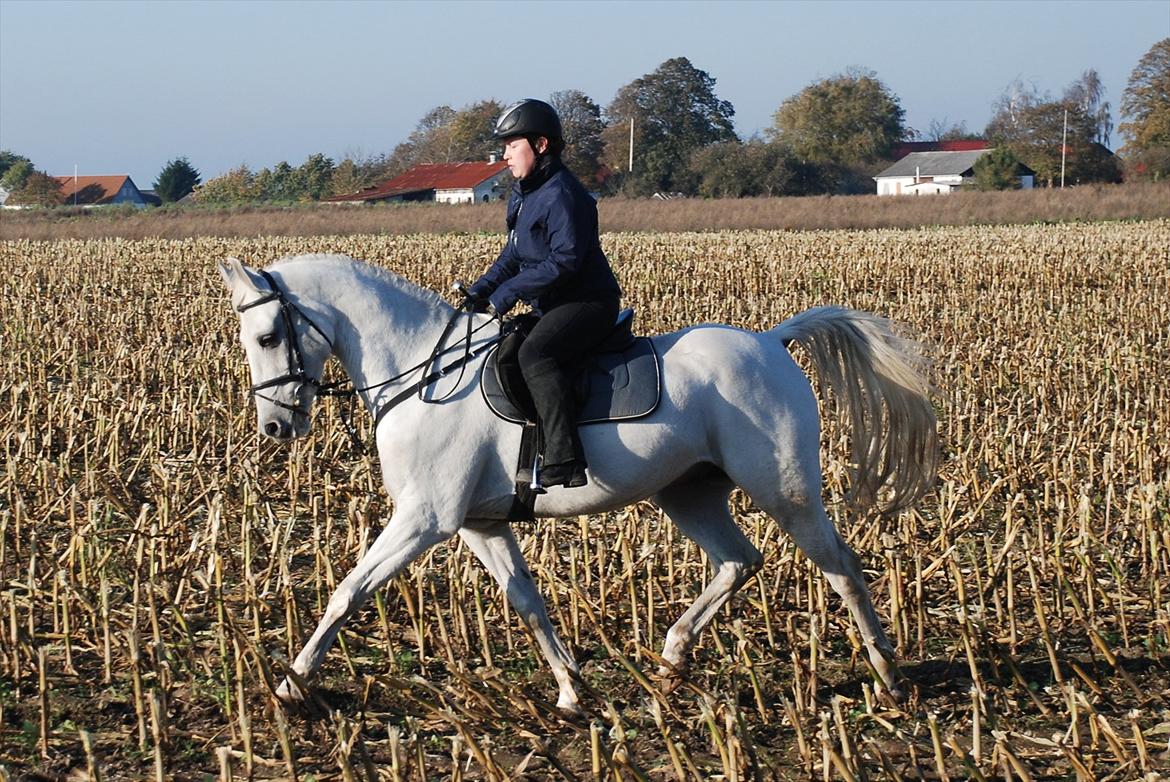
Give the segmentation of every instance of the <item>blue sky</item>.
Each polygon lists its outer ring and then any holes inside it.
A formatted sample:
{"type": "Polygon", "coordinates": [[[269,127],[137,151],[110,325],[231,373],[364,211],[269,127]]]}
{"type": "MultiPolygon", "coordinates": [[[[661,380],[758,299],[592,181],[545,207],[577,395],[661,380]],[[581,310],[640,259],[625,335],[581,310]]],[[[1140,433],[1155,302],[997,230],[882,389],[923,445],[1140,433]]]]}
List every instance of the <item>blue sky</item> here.
{"type": "Polygon", "coordinates": [[[1170,0],[1010,2],[390,2],[197,1],[141,2],[0,0],[0,148],[23,154],[48,173],[131,174],[138,186],[149,187],[167,160],[185,154],[207,179],[244,162],[255,170],[286,160],[295,166],[316,151],[335,158],[391,151],[429,109],[445,103],[457,108],[486,98],[546,97],[555,90],[580,89],[604,107],[621,87],[672,57],[683,56],[715,78],[717,95],[735,105],[737,130],[743,138],[768,127],[778,106],[805,86],[855,65],[871,68],[900,99],[909,125],[924,132],[935,119],[982,131],[997,97],[1017,77],[1055,96],[1089,67],[1100,73],[1118,124],[1117,108],[1131,70],[1155,42],[1170,35],[1170,0]]]}

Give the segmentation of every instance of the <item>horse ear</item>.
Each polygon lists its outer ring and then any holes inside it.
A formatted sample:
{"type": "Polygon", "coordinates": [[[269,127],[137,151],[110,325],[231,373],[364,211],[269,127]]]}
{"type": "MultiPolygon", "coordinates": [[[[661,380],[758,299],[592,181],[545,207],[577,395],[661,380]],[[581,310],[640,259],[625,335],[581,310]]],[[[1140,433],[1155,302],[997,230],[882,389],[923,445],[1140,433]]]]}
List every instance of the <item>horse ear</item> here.
{"type": "Polygon", "coordinates": [[[231,292],[235,292],[238,286],[243,285],[248,291],[259,292],[245,265],[238,258],[230,257],[223,261],[218,262],[217,267],[226,287],[231,292]]]}

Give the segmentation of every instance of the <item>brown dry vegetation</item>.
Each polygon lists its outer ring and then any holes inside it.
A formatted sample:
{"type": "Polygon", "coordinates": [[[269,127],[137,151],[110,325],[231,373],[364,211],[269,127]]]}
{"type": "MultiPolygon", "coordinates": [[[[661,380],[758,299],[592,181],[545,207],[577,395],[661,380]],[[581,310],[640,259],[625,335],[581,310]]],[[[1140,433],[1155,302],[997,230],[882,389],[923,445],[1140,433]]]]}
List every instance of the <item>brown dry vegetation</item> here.
{"type": "MultiPolygon", "coordinates": [[[[658,201],[610,198],[599,201],[600,223],[609,232],[908,228],[943,225],[979,225],[1162,218],[1170,216],[1170,183],[1139,183],[993,193],[963,192],[946,197],[926,198],[861,196],[658,201]]],[[[299,207],[175,208],[141,211],[130,209],[60,209],[37,211],[0,210],[0,239],[125,238],[159,238],[226,237],[499,232],[503,227],[503,205],[406,204],[373,206],[308,205],[299,207]]]]}
{"type": "MultiPolygon", "coordinates": [[[[549,711],[556,683],[490,579],[456,543],[438,547],[352,619],[322,670],[321,714],[311,719],[274,709],[270,685],[320,615],[324,602],[388,515],[374,462],[352,451],[331,401],[317,411],[313,437],[286,449],[256,436],[245,362],[212,261],[231,254],[261,265],[290,252],[333,250],[372,260],[437,290],[484,267],[499,246],[494,235],[0,242],[3,333],[0,424],[5,449],[0,500],[0,767],[22,779],[80,779],[95,769],[106,779],[237,777],[364,780],[505,779],[1155,779],[1170,766],[1170,331],[1170,220],[1141,223],[814,233],[750,232],[606,235],[603,241],[646,333],[710,320],[763,329],[808,306],[838,302],[912,324],[934,348],[945,461],[937,489],[916,511],[887,518],[835,519],[863,561],[880,613],[915,688],[909,703],[897,708],[875,701],[854,628],[825,581],[773,522],[737,495],[735,513],[767,563],[699,642],[688,684],[663,701],[647,679],[667,628],[702,588],[706,563],[652,507],[521,526],[520,539],[561,632],[583,662],[590,722],[566,724],[549,711]]],[[[826,437],[826,497],[843,495],[840,435],[826,437]]]]}

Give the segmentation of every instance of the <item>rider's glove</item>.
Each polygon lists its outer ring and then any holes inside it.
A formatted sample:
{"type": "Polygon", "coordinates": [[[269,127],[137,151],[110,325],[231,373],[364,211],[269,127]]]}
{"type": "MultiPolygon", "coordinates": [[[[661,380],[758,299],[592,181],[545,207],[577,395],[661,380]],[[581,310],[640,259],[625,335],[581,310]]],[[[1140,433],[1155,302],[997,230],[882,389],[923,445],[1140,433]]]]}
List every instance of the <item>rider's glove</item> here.
{"type": "Polygon", "coordinates": [[[485,297],[474,294],[468,293],[461,305],[461,309],[468,312],[477,313],[485,313],[490,311],[490,301],[485,297]]]}

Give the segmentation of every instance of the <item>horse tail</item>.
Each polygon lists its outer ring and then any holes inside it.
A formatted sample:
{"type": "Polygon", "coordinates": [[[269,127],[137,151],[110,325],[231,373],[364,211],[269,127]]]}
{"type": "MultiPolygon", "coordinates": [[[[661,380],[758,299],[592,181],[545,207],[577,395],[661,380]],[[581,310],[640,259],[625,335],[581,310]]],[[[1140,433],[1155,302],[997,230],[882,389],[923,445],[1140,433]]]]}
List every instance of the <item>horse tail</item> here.
{"type": "Polygon", "coordinates": [[[852,489],[850,500],[862,509],[875,505],[884,486],[889,490],[879,507],[884,511],[897,511],[911,506],[934,486],[939,458],[936,416],[929,397],[932,389],[926,377],[929,364],[919,343],[896,334],[890,321],[878,316],[838,306],[811,308],[790,318],[773,329],[770,333],[786,342],[795,341],[809,353],[820,381],[823,397],[826,384],[835,402],[838,419],[847,422],[851,430],[852,489]]]}

